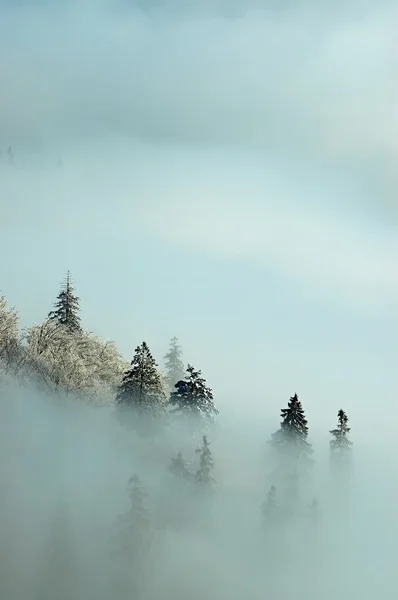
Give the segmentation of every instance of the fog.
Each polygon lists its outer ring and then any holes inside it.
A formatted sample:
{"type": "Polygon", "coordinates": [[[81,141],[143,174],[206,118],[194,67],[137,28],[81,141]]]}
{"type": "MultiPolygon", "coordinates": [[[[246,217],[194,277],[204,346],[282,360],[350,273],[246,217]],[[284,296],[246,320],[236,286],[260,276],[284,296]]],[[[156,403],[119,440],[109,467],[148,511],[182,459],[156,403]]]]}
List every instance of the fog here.
{"type": "Polygon", "coordinates": [[[379,439],[365,440],[354,430],[351,438],[355,440],[355,465],[348,479],[339,479],[329,469],[328,432],[314,431],[310,437],[314,445],[316,461],[307,476],[300,475],[300,509],[295,518],[271,525],[263,522],[260,509],[273,479],[276,464],[266,445],[271,432],[279,426],[277,418],[266,420],[261,434],[248,423],[243,426],[235,421],[210,433],[216,483],[208,497],[196,489],[186,490],[187,483],[168,473],[171,458],[180,449],[193,466],[197,459],[194,450],[201,444],[200,433],[189,436],[179,425],[150,439],[137,437],[131,430],[118,424],[111,409],[94,409],[75,404],[64,398],[57,402],[15,389],[12,385],[2,389],[1,404],[1,553],[2,559],[1,598],[125,598],[137,593],[139,597],[241,598],[244,594],[254,598],[333,597],[349,598],[354,594],[366,599],[393,586],[396,485],[393,472],[396,468],[393,449],[379,439]],[[150,548],[145,555],[125,565],[120,557],[112,554],[111,540],[117,530],[118,517],[128,509],[127,483],[133,473],[138,474],[148,494],[145,502],[151,525],[150,548]],[[320,512],[316,522],[309,518],[306,507],[315,495],[320,503],[320,512]]]}
{"type": "Polygon", "coordinates": [[[247,0],[130,0],[0,1],[0,291],[19,312],[21,330],[45,320],[63,274],[70,268],[81,300],[83,328],[114,342],[129,362],[135,345],[146,339],[160,364],[169,338],[177,334],[183,346],[184,358],[199,367],[213,389],[220,415],[208,434],[214,461],[215,488],[209,494],[169,473],[171,460],[180,450],[194,472],[198,468],[202,431],[189,432],[175,422],[150,437],[141,436],[117,420],[112,396],[101,408],[60,394],[48,395],[3,375],[0,351],[0,545],[0,595],[4,600],[102,598],[274,598],[368,598],[393,589],[395,526],[397,302],[398,298],[397,177],[398,102],[396,33],[398,13],[396,3],[247,0]],[[308,418],[314,463],[299,479],[295,516],[266,523],[261,506],[275,483],[281,507],[291,481],[267,442],[280,425],[279,411],[297,390],[308,418]],[[129,479],[136,473],[145,489],[149,528],[141,545],[146,551],[130,560],[114,551],[129,503],[129,479]],[[341,407],[348,412],[354,444],[348,478],[337,477],[330,465],[329,432],[341,407]],[[314,498],[320,503],[316,519],[309,508],[314,498]]]}

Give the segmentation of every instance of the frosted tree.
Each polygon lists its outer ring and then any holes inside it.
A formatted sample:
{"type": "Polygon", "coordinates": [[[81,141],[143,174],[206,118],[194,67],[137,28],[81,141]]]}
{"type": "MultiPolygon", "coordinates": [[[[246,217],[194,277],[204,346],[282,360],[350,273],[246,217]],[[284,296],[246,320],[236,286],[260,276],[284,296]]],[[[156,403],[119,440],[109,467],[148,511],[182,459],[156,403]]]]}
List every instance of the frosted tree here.
{"type": "Polygon", "coordinates": [[[201,375],[201,371],[196,371],[192,365],[188,364],[185,379],[178,381],[175,386],[175,391],[171,393],[169,401],[170,405],[175,407],[173,411],[189,417],[199,418],[212,424],[214,416],[219,413],[214,403],[212,390],[206,384],[206,380],[201,375]]]}
{"type": "Polygon", "coordinates": [[[173,337],[170,341],[170,345],[168,353],[164,356],[165,364],[166,376],[166,380],[170,390],[172,390],[177,382],[184,378],[184,371],[185,371],[183,363],[181,359],[182,353],[181,347],[178,343],[178,337],[173,337]]]}
{"type": "Polygon", "coordinates": [[[68,271],[65,281],[62,286],[54,306],[54,310],[49,313],[48,317],[50,320],[54,320],[67,328],[67,330],[73,333],[81,332],[79,309],[79,298],[74,294],[74,290],[71,279],[70,272],[68,271]]]}
{"type": "Polygon", "coordinates": [[[124,374],[116,398],[116,404],[123,407],[127,407],[133,409],[142,415],[153,416],[158,416],[165,413],[166,397],[161,376],[156,363],[145,341],[137,347],[129,369],[124,374]]]}
{"type": "Polygon", "coordinates": [[[272,485],[269,490],[266,498],[261,508],[262,510],[262,514],[264,519],[267,523],[271,522],[275,522],[278,517],[279,510],[279,506],[277,500],[277,493],[276,486],[272,485]]]}
{"type": "Polygon", "coordinates": [[[195,477],[195,481],[205,486],[211,486],[216,483],[212,475],[212,472],[214,468],[214,464],[210,447],[206,434],[205,436],[204,434],[202,447],[197,449],[196,452],[199,456],[200,461],[198,470],[196,472],[195,477]]]}
{"type": "Polygon", "coordinates": [[[333,454],[335,455],[337,454],[343,457],[345,457],[351,452],[352,442],[348,439],[348,435],[351,429],[348,425],[348,418],[346,414],[342,408],[338,412],[338,420],[337,427],[329,432],[334,437],[330,442],[330,447],[333,454]]]}
{"type": "Polygon", "coordinates": [[[171,463],[169,467],[169,471],[175,475],[184,479],[192,479],[192,474],[189,469],[187,464],[183,457],[181,452],[179,451],[176,456],[171,459],[171,463]]]}
{"type": "Polygon", "coordinates": [[[25,330],[23,338],[25,357],[24,367],[27,377],[42,390],[51,394],[63,393],[67,395],[84,396],[88,401],[103,402],[113,398],[127,364],[122,358],[113,343],[108,341],[103,341],[90,332],[70,332],[67,328],[59,326],[57,321],[48,319],[41,325],[35,325],[25,330]]]}
{"type": "Polygon", "coordinates": [[[308,424],[301,402],[296,394],[288,401],[288,407],[281,410],[282,421],[279,430],[272,435],[271,444],[279,451],[298,456],[308,456],[313,453],[311,445],[307,440],[308,434],[308,424]]]}
{"type": "Polygon", "coordinates": [[[7,309],[7,301],[5,296],[0,296],[0,370],[7,372],[16,367],[20,355],[18,327],[18,315],[14,308],[7,309]]]}

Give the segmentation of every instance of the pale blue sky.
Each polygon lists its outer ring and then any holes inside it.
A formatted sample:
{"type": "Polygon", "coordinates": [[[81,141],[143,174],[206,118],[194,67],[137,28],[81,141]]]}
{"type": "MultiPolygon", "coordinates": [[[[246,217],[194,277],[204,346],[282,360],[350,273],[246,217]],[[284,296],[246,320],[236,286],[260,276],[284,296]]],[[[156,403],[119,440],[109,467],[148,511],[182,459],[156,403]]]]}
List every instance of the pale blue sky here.
{"type": "Polygon", "coordinates": [[[20,311],[23,325],[43,319],[50,308],[66,270],[70,268],[80,296],[84,325],[102,336],[114,339],[127,359],[140,341],[146,339],[160,363],[171,336],[179,336],[186,358],[202,369],[222,405],[252,405],[277,418],[279,409],[297,390],[314,423],[332,426],[341,404],[360,423],[369,422],[372,402],[388,407],[394,403],[398,291],[397,190],[397,90],[393,68],[396,51],[392,44],[391,5],[384,3],[355,21],[349,11],[336,13],[332,24],[305,10],[278,16],[249,13],[242,19],[152,20],[135,13],[120,17],[81,5],[73,12],[8,12],[0,29],[0,52],[9,58],[0,68],[7,93],[0,98],[0,147],[13,143],[19,161],[12,169],[0,167],[0,244],[1,288],[20,311]],[[59,153],[63,158],[62,169],[54,166],[59,153]],[[65,44],[73,34],[74,46],[65,44]]]}

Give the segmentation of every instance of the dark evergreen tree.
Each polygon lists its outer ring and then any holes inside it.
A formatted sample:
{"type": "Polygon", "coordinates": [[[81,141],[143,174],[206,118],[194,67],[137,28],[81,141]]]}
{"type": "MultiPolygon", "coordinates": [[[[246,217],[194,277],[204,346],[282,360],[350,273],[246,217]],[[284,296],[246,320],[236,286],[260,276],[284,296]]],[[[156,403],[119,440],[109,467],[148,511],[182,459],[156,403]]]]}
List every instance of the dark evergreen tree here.
{"type": "Polygon", "coordinates": [[[166,395],[162,383],[160,372],[146,342],[144,342],[136,348],[134,356],[131,362],[131,366],[124,374],[116,399],[116,403],[120,406],[132,408],[142,415],[158,416],[164,413],[166,402],[166,395]]]}
{"type": "Polygon", "coordinates": [[[330,441],[330,447],[333,454],[338,454],[345,457],[349,454],[351,450],[352,442],[348,439],[348,435],[351,429],[348,425],[348,418],[345,412],[341,408],[338,412],[338,421],[337,428],[330,431],[330,434],[335,438],[330,441]]]}
{"type": "Polygon", "coordinates": [[[187,464],[183,457],[180,451],[176,456],[171,459],[171,464],[169,468],[170,472],[179,477],[186,479],[192,479],[192,474],[189,469],[187,464]]]}
{"type": "Polygon", "coordinates": [[[173,389],[176,383],[184,378],[184,371],[185,371],[183,363],[181,359],[182,353],[177,337],[173,337],[170,342],[169,352],[164,357],[165,360],[166,378],[170,391],[173,389]]]}
{"type": "Polygon", "coordinates": [[[53,310],[48,315],[48,319],[57,321],[62,325],[66,327],[70,332],[74,333],[82,331],[80,324],[79,307],[79,298],[75,295],[71,280],[70,272],[68,271],[65,281],[58,296],[53,310]]]}
{"type": "Polygon", "coordinates": [[[200,462],[199,467],[195,475],[195,481],[206,486],[210,486],[216,483],[214,479],[211,474],[214,468],[214,464],[210,447],[206,434],[205,436],[204,434],[202,447],[197,449],[196,453],[200,455],[200,462]]]}
{"type": "Polygon", "coordinates": [[[214,403],[212,390],[206,385],[206,381],[201,375],[201,371],[196,371],[192,365],[188,364],[186,371],[186,376],[184,380],[179,380],[175,386],[176,390],[171,393],[169,403],[177,408],[174,410],[188,416],[199,417],[213,423],[213,417],[219,413],[214,403]]]}
{"type": "Polygon", "coordinates": [[[262,506],[262,512],[264,520],[268,522],[275,522],[278,517],[279,510],[279,506],[277,502],[277,495],[276,486],[272,485],[268,492],[267,496],[262,506]]]}
{"type": "Polygon", "coordinates": [[[296,393],[289,401],[288,407],[281,410],[281,414],[282,420],[280,428],[277,432],[272,435],[271,443],[277,450],[292,452],[297,456],[303,455],[307,456],[312,453],[312,449],[311,444],[307,441],[308,431],[308,425],[302,405],[296,393]]]}

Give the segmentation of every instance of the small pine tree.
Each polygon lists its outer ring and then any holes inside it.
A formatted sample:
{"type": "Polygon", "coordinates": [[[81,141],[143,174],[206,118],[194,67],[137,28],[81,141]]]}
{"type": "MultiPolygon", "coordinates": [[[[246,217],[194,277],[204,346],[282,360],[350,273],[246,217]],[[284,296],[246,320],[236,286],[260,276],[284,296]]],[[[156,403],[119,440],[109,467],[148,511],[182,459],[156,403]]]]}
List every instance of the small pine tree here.
{"type": "Polygon", "coordinates": [[[204,419],[209,422],[213,422],[213,417],[219,413],[214,403],[212,390],[206,384],[206,380],[201,375],[201,371],[196,371],[192,365],[188,364],[186,371],[186,376],[184,380],[179,380],[175,386],[176,390],[171,393],[169,401],[171,405],[176,407],[175,410],[187,416],[192,416],[204,419]]]}
{"type": "Polygon", "coordinates": [[[307,456],[312,453],[312,447],[307,440],[308,432],[308,426],[304,411],[301,402],[296,394],[289,399],[288,407],[281,410],[282,423],[279,430],[272,435],[271,442],[274,447],[281,451],[293,451],[297,455],[303,454],[307,456]]]}
{"type": "Polygon", "coordinates": [[[183,457],[181,452],[179,451],[177,455],[171,459],[171,464],[169,467],[169,471],[175,475],[184,479],[192,479],[192,474],[189,469],[187,464],[183,457]]]}
{"type": "Polygon", "coordinates": [[[214,468],[214,464],[210,447],[206,434],[205,436],[204,434],[202,447],[197,449],[196,453],[200,455],[200,463],[199,468],[195,474],[195,478],[196,482],[206,486],[210,486],[216,483],[214,479],[211,474],[214,468]]]}
{"type": "Polygon", "coordinates": [[[134,356],[131,362],[131,367],[125,372],[115,400],[118,405],[135,409],[142,415],[158,416],[165,411],[166,397],[162,383],[161,375],[157,368],[157,365],[145,341],[141,345],[136,348],[134,356]]]}
{"type": "Polygon", "coordinates": [[[348,418],[345,412],[341,408],[338,412],[338,423],[336,429],[330,430],[330,434],[335,438],[330,441],[330,446],[332,453],[336,454],[337,453],[341,455],[345,456],[350,453],[353,443],[348,439],[348,435],[351,429],[348,425],[348,418]]]}
{"type": "Polygon", "coordinates": [[[79,298],[73,294],[74,290],[72,285],[70,273],[68,270],[64,284],[63,284],[60,292],[57,297],[57,300],[54,306],[54,310],[48,314],[48,319],[57,321],[68,329],[72,333],[80,333],[82,330],[80,325],[79,306],[79,298]]]}
{"type": "Polygon", "coordinates": [[[172,390],[177,382],[184,378],[184,367],[183,363],[181,359],[182,353],[180,345],[178,343],[178,338],[174,336],[170,341],[170,345],[168,353],[164,357],[165,362],[166,376],[166,380],[170,390],[172,390]]]}
{"type": "Polygon", "coordinates": [[[268,492],[267,496],[261,508],[263,517],[266,522],[275,522],[278,515],[279,510],[279,506],[277,502],[277,495],[276,486],[272,485],[268,492]]]}
{"type": "Polygon", "coordinates": [[[150,537],[150,521],[145,503],[148,495],[145,490],[138,475],[134,474],[129,481],[129,492],[130,506],[129,510],[118,518],[116,524],[119,530],[117,534],[111,538],[111,550],[113,555],[119,557],[132,567],[139,560],[144,556],[149,547],[150,537]]]}

